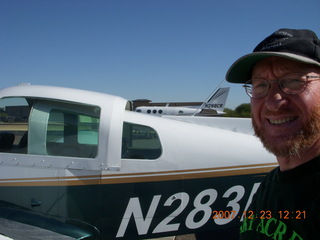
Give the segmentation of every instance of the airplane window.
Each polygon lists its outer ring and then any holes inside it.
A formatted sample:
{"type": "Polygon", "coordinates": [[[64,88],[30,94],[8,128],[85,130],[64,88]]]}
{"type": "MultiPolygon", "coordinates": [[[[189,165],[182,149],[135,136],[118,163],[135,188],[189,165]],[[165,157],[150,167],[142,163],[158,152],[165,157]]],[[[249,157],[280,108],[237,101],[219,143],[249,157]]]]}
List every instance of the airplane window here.
{"type": "Polygon", "coordinates": [[[97,156],[100,108],[93,106],[88,106],[31,98],[5,98],[0,100],[0,152],[7,152],[11,153],[45,155],[64,156],[86,158],[93,158],[97,156]],[[59,105],[59,109],[54,107],[59,105]]]}
{"type": "Polygon", "coordinates": [[[159,114],[162,114],[163,112],[163,110],[159,110],[159,114]]]}
{"type": "Polygon", "coordinates": [[[27,140],[28,124],[28,120],[30,112],[30,108],[28,103],[25,98],[5,98],[0,100],[0,152],[1,152],[27,153],[27,140]]]}
{"type": "Polygon", "coordinates": [[[147,110],[147,113],[150,114],[151,112],[151,110],[147,110]]]}
{"type": "Polygon", "coordinates": [[[162,152],[162,148],[161,145],[160,140],[157,133],[154,129],[147,126],[141,125],[125,122],[123,126],[122,147],[122,159],[155,159],[159,158],[162,152]]]}
{"type": "Polygon", "coordinates": [[[46,146],[48,155],[77,157],[92,158],[96,157],[97,153],[98,142],[98,138],[99,118],[81,113],[67,111],[58,109],[55,109],[50,112],[47,131],[46,146]]]}
{"type": "Polygon", "coordinates": [[[153,114],[156,114],[157,112],[157,110],[153,110],[153,114]]]}

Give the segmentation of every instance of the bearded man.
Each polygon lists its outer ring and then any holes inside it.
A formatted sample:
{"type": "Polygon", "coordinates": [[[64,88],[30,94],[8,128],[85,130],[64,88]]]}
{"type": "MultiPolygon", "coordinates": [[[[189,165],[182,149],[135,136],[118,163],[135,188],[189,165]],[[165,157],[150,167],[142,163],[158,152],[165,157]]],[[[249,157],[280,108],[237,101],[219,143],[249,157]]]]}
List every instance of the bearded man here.
{"type": "Polygon", "coordinates": [[[259,43],[252,53],[244,56],[237,60],[229,69],[226,76],[227,81],[234,83],[243,83],[246,91],[251,99],[252,121],[256,136],[258,136],[265,147],[276,156],[279,166],[265,177],[253,199],[249,210],[253,215],[244,219],[240,231],[241,239],[252,240],[266,239],[271,240],[293,240],[320,239],[320,41],[314,32],[308,30],[286,29],[280,29],[259,43]]]}

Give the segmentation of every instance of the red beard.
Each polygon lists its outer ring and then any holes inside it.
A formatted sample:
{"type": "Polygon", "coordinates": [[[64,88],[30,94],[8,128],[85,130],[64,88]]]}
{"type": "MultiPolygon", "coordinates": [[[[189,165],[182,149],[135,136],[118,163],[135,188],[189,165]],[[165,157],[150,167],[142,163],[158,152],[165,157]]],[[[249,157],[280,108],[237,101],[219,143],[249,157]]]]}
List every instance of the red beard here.
{"type": "Polygon", "coordinates": [[[297,156],[303,151],[309,149],[320,137],[320,106],[314,106],[311,110],[309,121],[308,123],[304,125],[302,129],[298,132],[291,134],[293,135],[281,136],[275,140],[271,140],[266,137],[264,127],[259,129],[253,116],[252,118],[252,122],[256,136],[259,137],[265,148],[275,155],[279,157],[287,157],[289,158],[297,156]]]}

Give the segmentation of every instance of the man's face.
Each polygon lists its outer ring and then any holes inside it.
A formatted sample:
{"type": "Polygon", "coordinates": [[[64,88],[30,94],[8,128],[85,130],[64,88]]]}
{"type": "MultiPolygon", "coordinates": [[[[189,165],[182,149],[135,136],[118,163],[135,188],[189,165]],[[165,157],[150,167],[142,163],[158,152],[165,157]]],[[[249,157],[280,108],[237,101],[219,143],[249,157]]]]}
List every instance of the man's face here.
{"type": "MultiPolygon", "coordinates": [[[[295,95],[290,95],[283,92],[279,86],[278,81],[272,81],[267,97],[259,99],[251,99],[252,111],[252,120],[255,132],[267,149],[279,157],[293,157],[298,155],[303,151],[308,149],[317,142],[320,144],[320,80],[316,80],[310,82],[302,93],[295,95]]],[[[317,67],[278,57],[270,57],[258,62],[255,66],[252,72],[252,79],[257,78],[262,78],[268,80],[277,80],[284,77],[289,74],[296,73],[301,73],[307,75],[319,75],[320,71],[317,67]]]]}

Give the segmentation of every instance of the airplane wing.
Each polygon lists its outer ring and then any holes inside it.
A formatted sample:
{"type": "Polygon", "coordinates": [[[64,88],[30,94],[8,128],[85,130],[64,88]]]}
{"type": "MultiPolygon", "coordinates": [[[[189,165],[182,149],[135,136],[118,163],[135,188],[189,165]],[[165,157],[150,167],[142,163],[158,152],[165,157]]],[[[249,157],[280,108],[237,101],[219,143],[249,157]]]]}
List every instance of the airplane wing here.
{"type": "Polygon", "coordinates": [[[45,235],[45,240],[50,240],[57,239],[61,240],[82,239],[90,239],[94,237],[95,233],[94,234],[95,229],[86,230],[87,226],[82,228],[65,222],[58,221],[51,217],[44,216],[43,214],[38,214],[30,213],[30,211],[21,210],[16,208],[0,207],[0,240],[12,239],[17,240],[43,240],[45,235]]]}
{"type": "Polygon", "coordinates": [[[26,224],[21,223],[3,218],[0,218],[0,240],[10,239],[19,240],[38,240],[43,239],[43,236],[46,236],[46,239],[57,239],[66,240],[77,239],[72,237],[64,235],[47,230],[37,227],[26,224]],[[32,237],[28,234],[26,237],[26,233],[32,233],[32,237]]]}

